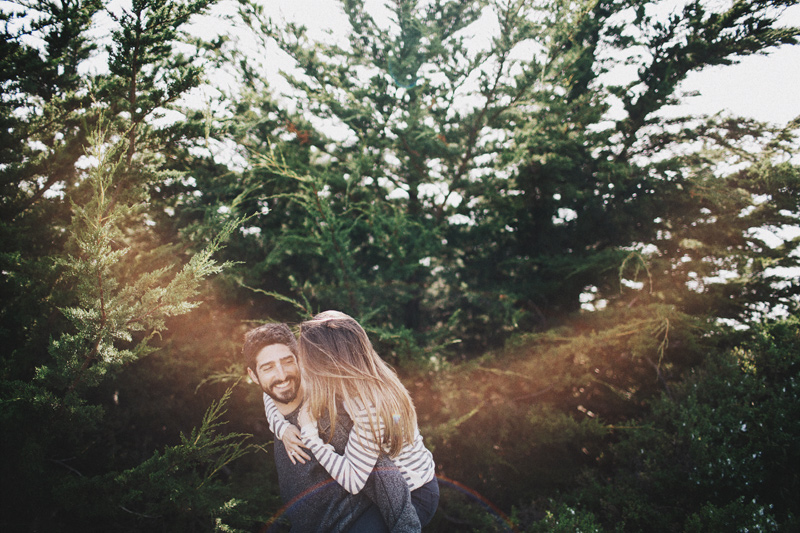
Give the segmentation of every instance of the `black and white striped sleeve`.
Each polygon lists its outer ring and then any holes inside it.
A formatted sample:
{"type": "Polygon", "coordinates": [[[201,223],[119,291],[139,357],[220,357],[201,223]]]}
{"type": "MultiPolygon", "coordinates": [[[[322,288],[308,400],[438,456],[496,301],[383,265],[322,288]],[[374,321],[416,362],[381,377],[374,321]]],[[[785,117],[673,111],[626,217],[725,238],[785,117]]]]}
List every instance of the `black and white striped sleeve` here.
{"type": "MultiPolygon", "coordinates": [[[[380,444],[375,442],[370,423],[370,412],[374,417],[375,409],[361,409],[356,413],[349,413],[354,423],[343,455],[338,454],[332,446],[324,443],[319,436],[315,425],[306,425],[301,428],[301,437],[305,446],[312,451],[318,461],[339,484],[351,494],[357,494],[364,486],[375,465],[381,450],[380,444]]],[[[381,438],[383,435],[383,424],[380,428],[381,438]]]]}
{"type": "Polygon", "coordinates": [[[262,393],[265,412],[268,422],[270,430],[274,433],[277,439],[282,439],[286,430],[291,425],[279,411],[271,397],[265,393],[262,393]]]}

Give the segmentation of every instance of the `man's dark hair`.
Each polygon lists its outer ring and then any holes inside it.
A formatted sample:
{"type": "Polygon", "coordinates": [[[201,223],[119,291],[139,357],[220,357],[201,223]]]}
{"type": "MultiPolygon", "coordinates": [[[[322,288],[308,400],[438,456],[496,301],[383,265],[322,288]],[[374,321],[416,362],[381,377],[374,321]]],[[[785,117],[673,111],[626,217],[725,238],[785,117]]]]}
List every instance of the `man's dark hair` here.
{"type": "Polygon", "coordinates": [[[257,355],[264,347],[276,344],[281,344],[287,346],[294,355],[298,356],[298,344],[295,336],[286,324],[282,323],[270,323],[262,325],[251,330],[246,333],[242,353],[246,367],[252,368],[255,371],[255,360],[257,355]]]}

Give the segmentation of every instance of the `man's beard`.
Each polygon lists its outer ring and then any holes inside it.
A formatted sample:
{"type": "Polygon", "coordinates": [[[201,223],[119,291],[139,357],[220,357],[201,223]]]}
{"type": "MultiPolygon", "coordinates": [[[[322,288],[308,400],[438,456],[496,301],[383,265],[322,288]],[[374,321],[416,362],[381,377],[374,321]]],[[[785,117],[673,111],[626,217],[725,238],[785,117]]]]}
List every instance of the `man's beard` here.
{"type": "Polygon", "coordinates": [[[276,403],[288,404],[295,400],[298,394],[299,388],[299,378],[295,376],[287,376],[285,380],[281,381],[273,381],[266,387],[261,386],[263,391],[273,399],[276,403]],[[287,388],[283,388],[279,391],[275,391],[275,387],[287,383],[291,386],[287,388]]]}

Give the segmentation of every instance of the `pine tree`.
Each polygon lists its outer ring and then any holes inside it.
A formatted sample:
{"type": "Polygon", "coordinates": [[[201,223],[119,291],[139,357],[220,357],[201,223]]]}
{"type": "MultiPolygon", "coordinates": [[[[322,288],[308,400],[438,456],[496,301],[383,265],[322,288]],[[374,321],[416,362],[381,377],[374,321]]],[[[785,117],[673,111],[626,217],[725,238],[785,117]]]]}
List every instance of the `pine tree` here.
{"type": "Polygon", "coordinates": [[[93,17],[100,8],[101,2],[41,2],[24,12],[3,11],[3,53],[0,62],[0,72],[3,96],[0,100],[0,120],[3,126],[0,147],[0,237],[3,243],[0,262],[3,274],[0,284],[2,294],[0,338],[9,351],[5,364],[10,374],[30,377],[32,368],[46,357],[41,340],[61,324],[55,307],[61,303],[59,297],[51,298],[58,275],[51,256],[63,248],[66,238],[65,228],[70,216],[66,194],[74,188],[79,171],[74,164],[83,154],[88,128],[93,127],[93,116],[85,112],[91,105],[91,99],[83,88],[78,69],[96,48],[85,35],[93,17]],[[27,39],[28,34],[39,39],[41,48],[27,39]]]}
{"type": "MultiPolygon", "coordinates": [[[[308,302],[313,309],[340,307],[407,340],[437,345],[436,339],[459,339],[473,350],[501,343],[513,329],[545,328],[580,310],[582,295],[594,289],[597,299],[671,302],[693,313],[713,313],[722,304],[716,287],[706,283],[699,299],[695,285],[677,274],[686,268],[683,228],[706,227],[709,240],[729,231],[723,225],[758,198],[753,190],[736,200],[726,192],[742,177],[715,174],[719,161],[742,153],[746,143],[758,137],[790,144],[794,123],[781,132],[734,119],[727,121],[691,117],[663,120],[658,113],[676,100],[681,83],[690,72],[795,42],[799,30],[776,26],[780,9],[794,2],[749,2],[716,9],[694,1],[667,15],[654,15],[653,4],[621,2],[541,3],[523,0],[507,2],[392,2],[390,22],[377,22],[360,1],[341,3],[350,27],[337,42],[313,42],[303,26],[273,22],[258,4],[246,5],[245,19],[264,42],[275,42],[295,63],[287,78],[296,94],[290,108],[271,95],[268,80],[261,85],[264,107],[247,104],[251,128],[237,139],[267,160],[252,159],[254,170],[236,190],[269,206],[241,203],[260,231],[248,240],[263,247],[260,276],[271,280],[258,288],[308,302]],[[468,40],[477,19],[497,21],[491,44],[482,46],[468,40]],[[636,276],[632,253],[649,276],[648,289],[634,295],[620,282],[636,276]],[[600,75],[626,62],[639,70],[625,86],[600,75]],[[728,200],[711,208],[709,198],[725,196],[728,200]],[[345,140],[330,138],[334,126],[345,140]]],[[[741,276],[753,267],[759,243],[748,248],[704,247],[685,274],[708,280],[735,264],[741,276]]],[[[756,290],[740,311],[770,299],[769,284],[753,279],[749,289],[730,283],[722,290],[730,295],[756,290]]],[[[744,234],[777,219],[755,217],[737,225],[744,234]]],[[[762,145],[766,168],[779,163],[780,157],[767,139],[762,145]]],[[[248,65],[241,78],[251,80],[255,69],[248,65]]],[[[793,262],[785,253],[780,264],[793,262]]]]}
{"type": "MultiPolygon", "coordinates": [[[[2,337],[7,350],[3,357],[2,380],[3,526],[11,528],[76,528],[112,529],[124,510],[106,498],[122,496],[105,482],[102,474],[119,467],[112,427],[103,417],[108,400],[97,397],[103,384],[117,377],[121,371],[158,348],[170,320],[199,306],[205,281],[226,267],[213,257],[237,223],[233,220],[195,248],[167,241],[169,226],[154,227],[163,215],[149,200],[160,185],[182,177],[169,163],[173,145],[193,130],[158,126],[154,122],[203,79],[195,54],[179,53],[180,31],[192,15],[202,13],[212,2],[135,2],[106,13],[116,25],[110,36],[108,70],[85,76],[78,75],[88,62],[101,60],[88,32],[104,4],[93,1],[40,2],[16,12],[4,11],[3,99],[2,198],[2,337]]],[[[206,448],[187,469],[241,456],[242,434],[208,436],[215,423],[210,418],[184,446],[188,449],[203,441],[206,448]]],[[[144,483],[126,488],[132,493],[151,490],[144,483]]],[[[204,515],[205,529],[213,529],[213,516],[204,515]]],[[[223,503],[213,499],[221,517],[223,503]]]]}
{"type": "MultiPolygon", "coordinates": [[[[739,3],[716,13],[694,1],[659,22],[647,4],[601,3],[562,5],[548,15],[551,46],[541,67],[545,85],[530,98],[513,125],[516,168],[509,180],[491,180],[496,189],[488,206],[480,204],[469,215],[483,213],[493,224],[496,245],[476,250],[474,260],[501,265],[500,274],[472,266],[464,270],[480,276],[475,285],[504,287],[531,321],[578,311],[582,292],[594,285],[602,296],[613,299],[620,293],[620,271],[628,252],[657,246],[658,267],[649,273],[655,282],[673,286],[661,295],[671,302],[685,298],[686,286],[673,273],[683,267],[684,250],[660,241],[704,220],[719,220],[719,232],[725,232],[722,216],[736,216],[752,198],[740,197],[740,205],[716,204],[715,218],[704,219],[707,195],[727,195],[729,179],[712,179],[716,161],[735,156],[742,151],[735,118],[724,125],[729,133],[691,117],[664,121],[657,112],[675,101],[680,84],[688,72],[712,65],[729,64],[741,56],[796,42],[797,28],[777,29],[772,2],[739,3]],[[599,75],[622,59],[639,67],[637,77],[624,86],[609,85],[599,75]],[[610,128],[605,110],[618,97],[624,111],[610,128]],[[718,147],[713,161],[704,150],[692,150],[691,143],[718,147]],[[648,51],[640,55],[630,51],[639,49],[648,51]],[[668,157],[689,151],[689,156],[668,157]],[[716,144],[721,135],[727,141],[716,144]]],[[[725,262],[728,252],[718,249],[714,255],[697,258],[707,264],[725,262]]],[[[691,308],[692,313],[713,312],[714,305],[707,300],[705,306],[691,308]]],[[[703,266],[694,266],[696,276],[713,276],[714,269],[699,271],[703,266]]],[[[771,222],[750,220],[755,225],[771,222]]]]}

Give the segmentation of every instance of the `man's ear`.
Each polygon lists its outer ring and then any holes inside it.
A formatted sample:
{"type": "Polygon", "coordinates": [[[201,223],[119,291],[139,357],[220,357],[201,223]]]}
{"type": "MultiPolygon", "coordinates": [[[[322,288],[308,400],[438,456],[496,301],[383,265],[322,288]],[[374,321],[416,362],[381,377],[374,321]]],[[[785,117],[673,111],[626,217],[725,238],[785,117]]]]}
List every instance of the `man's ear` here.
{"type": "Polygon", "coordinates": [[[247,371],[250,378],[254,383],[260,383],[257,376],[250,367],[247,367],[247,371]]]}

